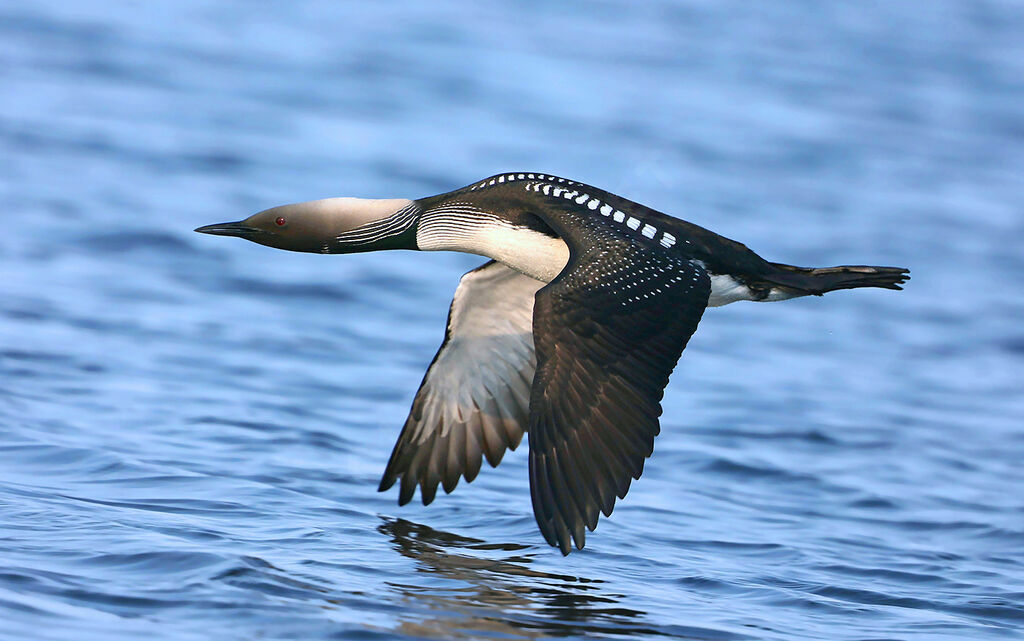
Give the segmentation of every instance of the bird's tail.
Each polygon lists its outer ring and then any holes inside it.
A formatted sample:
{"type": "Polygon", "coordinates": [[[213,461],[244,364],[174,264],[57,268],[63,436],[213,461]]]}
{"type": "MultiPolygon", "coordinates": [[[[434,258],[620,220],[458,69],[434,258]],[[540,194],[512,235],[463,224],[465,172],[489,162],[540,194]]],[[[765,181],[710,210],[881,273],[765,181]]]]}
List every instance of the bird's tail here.
{"type": "Polygon", "coordinates": [[[867,287],[874,287],[898,290],[902,289],[901,285],[910,278],[908,268],[852,265],[821,268],[806,268],[777,263],[770,264],[779,271],[763,277],[769,282],[800,295],[821,295],[831,291],[867,287]]]}

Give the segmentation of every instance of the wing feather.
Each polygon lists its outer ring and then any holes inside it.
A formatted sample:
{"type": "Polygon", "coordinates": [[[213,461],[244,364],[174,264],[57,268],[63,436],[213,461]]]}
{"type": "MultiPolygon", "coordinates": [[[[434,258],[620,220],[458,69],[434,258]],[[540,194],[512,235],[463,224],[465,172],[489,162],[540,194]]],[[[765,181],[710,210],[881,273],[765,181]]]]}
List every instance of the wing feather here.
{"type": "Polygon", "coordinates": [[[710,290],[710,278],[698,264],[616,236],[595,234],[583,242],[572,242],[572,233],[564,234],[574,253],[567,268],[535,296],[534,327],[537,367],[531,394],[529,435],[531,494],[538,524],[547,541],[567,555],[573,546],[584,547],[586,529],[595,529],[599,512],[610,515],[616,498],[624,498],[633,479],[639,479],[660,429],[661,399],[670,374],[704,312],[710,290]]]}
{"type": "Polygon", "coordinates": [[[378,488],[383,491],[400,482],[399,504],[410,502],[418,485],[424,505],[434,500],[439,483],[447,494],[454,490],[461,476],[471,482],[478,474],[484,457],[492,467],[500,462],[506,449],[516,449],[528,425],[530,391],[536,366],[532,328],[533,299],[542,283],[493,261],[463,275],[453,299],[443,343],[425,375],[378,488]]]}

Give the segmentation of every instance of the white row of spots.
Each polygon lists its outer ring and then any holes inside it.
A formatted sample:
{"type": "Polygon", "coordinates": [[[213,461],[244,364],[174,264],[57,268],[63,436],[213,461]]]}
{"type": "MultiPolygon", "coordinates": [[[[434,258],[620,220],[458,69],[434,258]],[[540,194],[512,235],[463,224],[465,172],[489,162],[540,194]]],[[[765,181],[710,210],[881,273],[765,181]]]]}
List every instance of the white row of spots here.
{"type": "MultiPolygon", "coordinates": [[[[588,194],[542,182],[533,182],[526,185],[525,189],[529,191],[540,192],[546,195],[574,200],[578,204],[585,204],[591,211],[600,209],[600,213],[606,217],[610,217],[617,223],[625,222],[626,226],[633,230],[638,230],[643,224],[642,235],[650,239],[654,239],[658,232],[657,228],[636,218],[631,216],[627,218],[626,214],[604,203],[588,194]]],[[[668,232],[664,232],[659,242],[661,246],[668,248],[673,246],[677,241],[676,237],[668,232]]],[[[526,178],[533,178],[534,174],[525,174],[526,178]]],[[[542,180],[546,178],[542,175],[537,175],[538,179],[542,180]]],[[[560,182],[574,183],[560,179],[556,179],[560,182]]],[[[521,173],[518,177],[524,177],[521,173]]]]}
{"type": "MultiPolygon", "coordinates": [[[[533,173],[501,174],[471,186],[470,191],[507,182],[522,180],[534,180],[546,182],[527,183],[526,190],[541,192],[548,196],[561,197],[573,200],[579,204],[585,204],[591,211],[599,208],[602,215],[612,218],[617,223],[625,223],[630,229],[635,230],[640,228],[642,221],[634,217],[628,217],[622,212],[584,193],[557,186],[553,183],[569,186],[579,184],[573,181],[544,174],[533,173]]],[[[662,247],[669,248],[675,245],[677,240],[673,233],[663,232],[658,242],[662,247]]],[[[641,234],[650,239],[654,239],[658,233],[657,227],[644,222],[641,234]]]]}
{"type": "Polygon", "coordinates": [[[527,173],[520,173],[518,174],[512,174],[500,175],[483,181],[469,188],[472,191],[486,187],[506,182],[512,182],[518,180],[534,179],[543,180],[567,184],[577,184],[566,179],[543,174],[527,173]]]}

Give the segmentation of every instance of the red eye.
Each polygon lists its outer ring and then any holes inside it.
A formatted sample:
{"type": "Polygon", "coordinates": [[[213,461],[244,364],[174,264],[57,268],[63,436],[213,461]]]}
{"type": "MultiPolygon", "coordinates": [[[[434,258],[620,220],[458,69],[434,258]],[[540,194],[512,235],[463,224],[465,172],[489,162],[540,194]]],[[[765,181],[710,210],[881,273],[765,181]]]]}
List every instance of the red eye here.
{"type": "Polygon", "coordinates": [[[281,226],[285,225],[286,221],[287,220],[283,217],[277,217],[275,221],[276,225],[281,226]]]}

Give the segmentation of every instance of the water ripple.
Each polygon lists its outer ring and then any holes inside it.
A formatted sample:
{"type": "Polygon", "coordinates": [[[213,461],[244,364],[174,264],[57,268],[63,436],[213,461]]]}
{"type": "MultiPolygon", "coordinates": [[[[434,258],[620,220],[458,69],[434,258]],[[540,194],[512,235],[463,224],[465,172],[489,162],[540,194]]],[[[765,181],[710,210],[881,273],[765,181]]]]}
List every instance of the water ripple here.
{"type": "Polygon", "coordinates": [[[1018,3],[746,3],[605,2],[581,8],[559,3],[334,3],[317,0],[299,11],[290,3],[79,3],[0,3],[4,96],[0,103],[0,193],[4,201],[0,294],[0,639],[197,641],[208,639],[657,639],[1006,639],[1024,636],[1024,415],[1020,283],[1024,279],[1022,191],[1024,14],[1018,3]],[[431,505],[396,505],[396,491],[375,491],[417,386],[440,341],[457,278],[483,259],[450,253],[294,254],[192,233],[192,229],[285,202],[332,196],[415,197],[437,193],[513,167],[584,179],[742,241],[769,259],[800,264],[891,263],[911,266],[916,277],[903,292],[845,292],[773,305],[735,305],[707,311],[665,394],[662,432],[644,473],[579,551],[565,558],[542,542],[532,515],[526,446],[431,505]]]}

